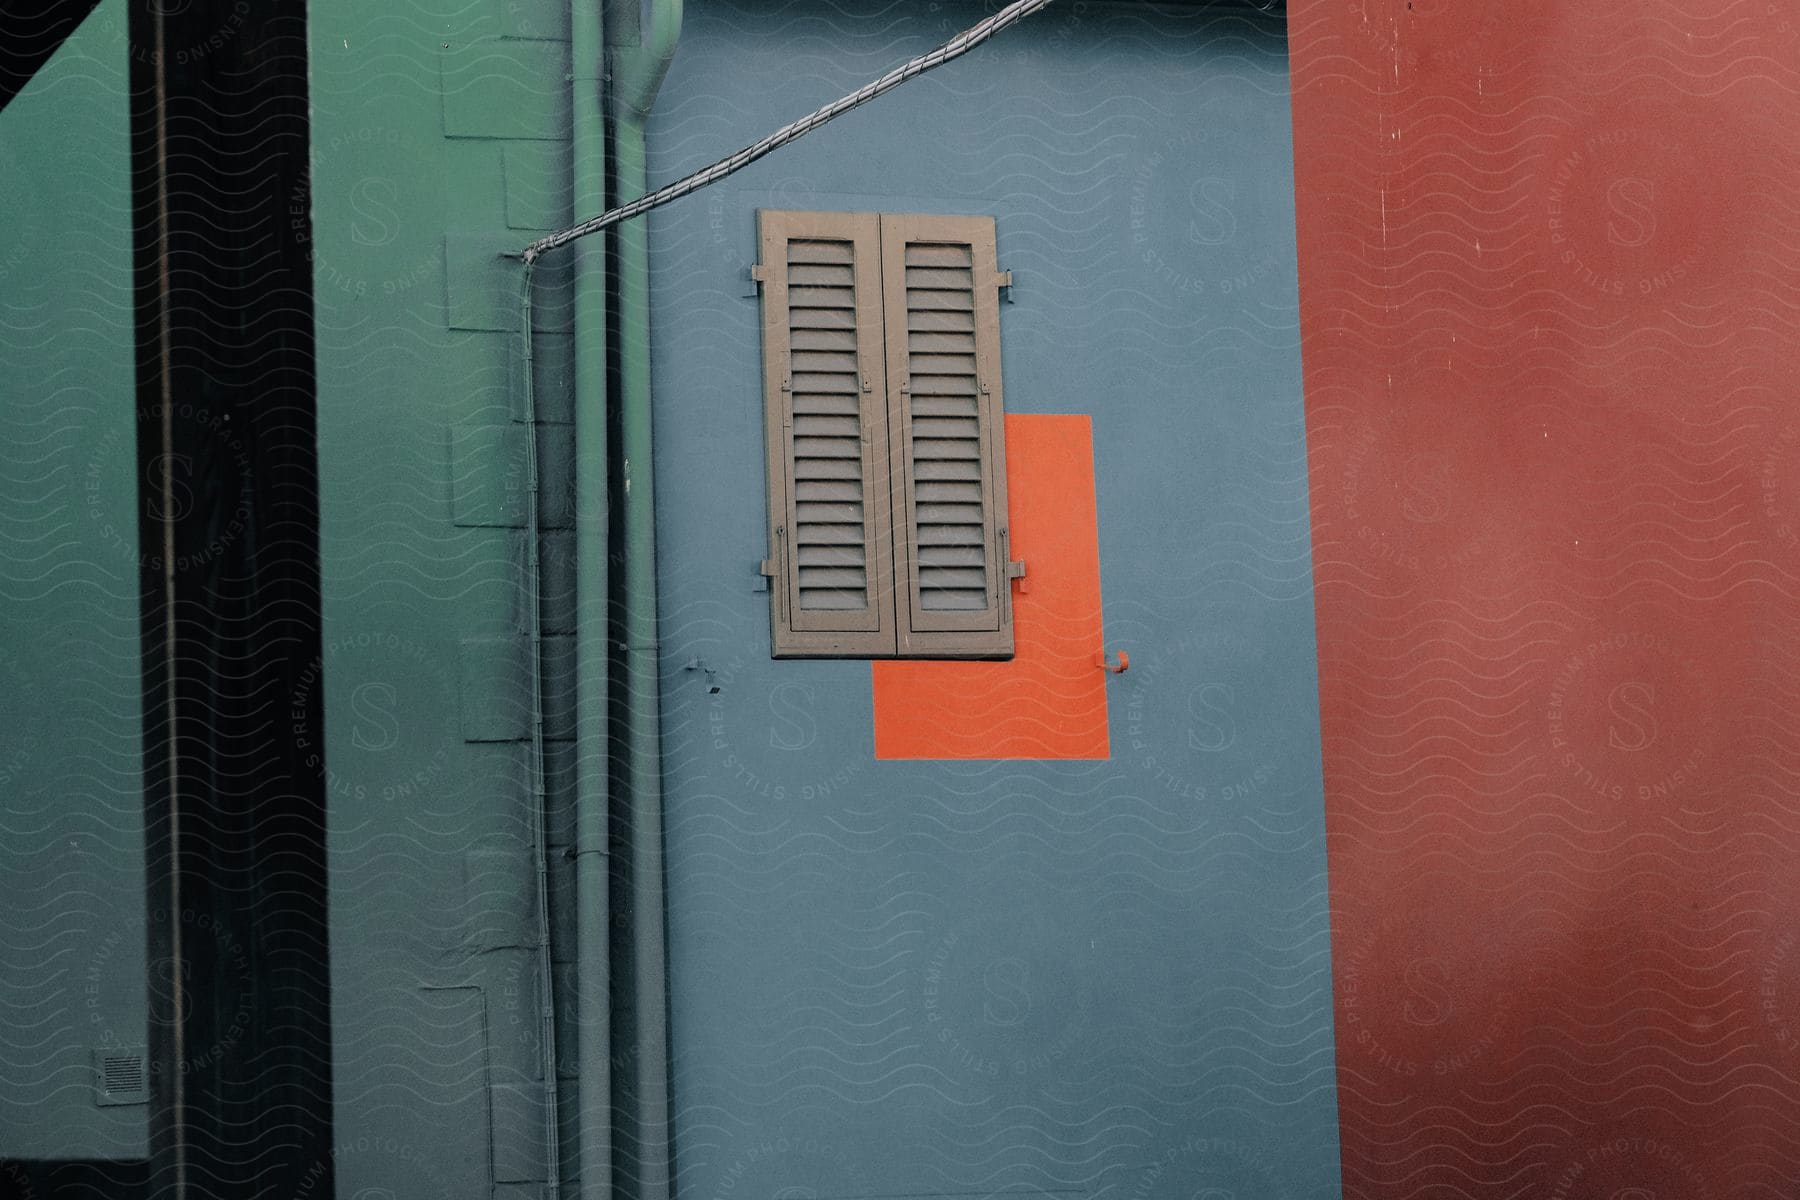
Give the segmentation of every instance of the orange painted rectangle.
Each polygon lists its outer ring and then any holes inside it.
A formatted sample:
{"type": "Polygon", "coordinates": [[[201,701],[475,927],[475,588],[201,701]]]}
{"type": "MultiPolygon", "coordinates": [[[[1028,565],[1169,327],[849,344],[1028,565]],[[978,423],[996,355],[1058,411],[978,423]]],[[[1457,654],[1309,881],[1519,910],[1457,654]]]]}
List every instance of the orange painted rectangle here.
{"type": "Polygon", "coordinates": [[[1006,415],[1005,422],[1011,556],[1027,563],[1027,578],[1014,586],[1015,656],[1010,662],[877,661],[872,664],[876,758],[881,759],[1107,759],[1110,753],[1104,671],[1099,664],[1103,638],[1091,421],[1087,415],[1006,415]]]}

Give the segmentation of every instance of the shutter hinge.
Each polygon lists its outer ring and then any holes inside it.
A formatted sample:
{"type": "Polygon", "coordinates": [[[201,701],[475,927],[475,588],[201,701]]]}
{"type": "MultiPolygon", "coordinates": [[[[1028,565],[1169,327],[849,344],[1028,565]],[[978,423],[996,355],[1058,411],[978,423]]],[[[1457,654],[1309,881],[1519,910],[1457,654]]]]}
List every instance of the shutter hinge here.
{"type": "Polygon", "coordinates": [[[1010,555],[1010,531],[1004,527],[998,530],[1000,561],[1003,566],[1005,580],[1000,589],[1003,612],[1006,620],[1011,620],[1013,603],[1011,581],[1020,580],[1019,588],[1022,595],[1028,593],[1028,586],[1023,582],[1026,574],[1026,563],[1022,560],[1011,560],[1010,555]]]}
{"type": "Polygon", "coordinates": [[[768,267],[764,264],[758,263],[751,265],[748,269],[749,278],[756,283],[765,283],[769,277],[768,267]]]}
{"type": "Polygon", "coordinates": [[[772,547],[773,555],[761,561],[758,567],[758,584],[757,591],[774,591],[774,581],[781,570],[781,562],[785,549],[785,525],[777,525],[774,530],[775,543],[772,547]]]}
{"type": "Polygon", "coordinates": [[[1014,283],[1013,274],[1010,270],[998,271],[995,277],[995,286],[1004,293],[1004,300],[1009,304],[1013,302],[1013,291],[1014,283]]]}

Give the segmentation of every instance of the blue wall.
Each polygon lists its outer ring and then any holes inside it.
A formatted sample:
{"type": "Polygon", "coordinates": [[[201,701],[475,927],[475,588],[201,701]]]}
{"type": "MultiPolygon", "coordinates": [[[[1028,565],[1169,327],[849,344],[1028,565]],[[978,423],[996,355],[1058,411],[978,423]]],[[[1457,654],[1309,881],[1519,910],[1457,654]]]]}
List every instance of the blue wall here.
{"type": "MultiPolygon", "coordinates": [[[[1336,1196],[1338,1171],[1319,743],[1298,335],[1287,62],[1281,26],[1235,8],[1066,3],[714,188],[651,217],[672,999],[679,1186],[693,1200],[1043,1191],[1135,1200],[1336,1196]],[[1008,410],[1092,414],[1107,646],[1130,652],[1131,672],[1109,679],[1110,762],[906,763],[873,760],[870,666],[861,662],[773,662],[756,566],[766,548],[758,302],[745,286],[758,208],[992,213],[1015,290],[1001,317],[1008,410]]],[[[668,181],[851,89],[989,12],[978,6],[703,3],[694,4],[650,131],[653,183],[668,181]]]]}

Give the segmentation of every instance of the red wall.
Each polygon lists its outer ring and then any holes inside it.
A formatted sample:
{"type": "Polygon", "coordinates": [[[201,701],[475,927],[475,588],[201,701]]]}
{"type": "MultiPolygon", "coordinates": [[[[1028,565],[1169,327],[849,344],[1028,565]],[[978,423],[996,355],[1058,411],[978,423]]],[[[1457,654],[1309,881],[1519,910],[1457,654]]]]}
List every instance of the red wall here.
{"type": "Polygon", "coordinates": [[[1614,1200],[1795,1197],[1800,1180],[1800,406],[1800,5],[1790,0],[1293,0],[1292,21],[1301,278],[1328,817],[1345,1195],[1375,1199],[1458,1196],[1614,1200]]]}

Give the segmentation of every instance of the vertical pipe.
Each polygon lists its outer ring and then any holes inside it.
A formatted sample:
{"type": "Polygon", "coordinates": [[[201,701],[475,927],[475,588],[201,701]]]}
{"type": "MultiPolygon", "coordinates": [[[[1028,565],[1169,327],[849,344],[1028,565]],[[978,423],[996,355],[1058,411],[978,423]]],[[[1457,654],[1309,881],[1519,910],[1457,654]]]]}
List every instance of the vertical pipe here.
{"type": "MultiPolygon", "coordinates": [[[[620,498],[624,542],[621,555],[622,726],[630,837],[628,848],[631,908],[631,1007],[634,1037],[631,1126],[635,1161],[634,1200],[661,1200],[669,1195],[669,1107],[660,752],[660,703],[648,336],[648,264],[644,223],[625,222],[616,229],[620,498]]],[[[644,145],[641,121],[619,117],[615,125],[613,159],[622,196],[644,192],[644,145]]]]}
{"type": "MultiPolygon", "coordinates": [[[[597,239],[571,244],[573,290],[576,487],[576,703],[575,824],[576,972],[575,997],[579,1186],[581,1200],[612,1200],[612,1124],[608,737],[608,564],[607,301],[604,245],[597,239]]],[[[604,119],[604,28],[600,0],[571,0],[572,198],[574,212],[600,211],[605,207],[607,172],[604,119]]]]}
{"type": "MultiPolygon", "coordinates": [[[[619,759],[616,769],[626,810],[616,818],[625,842],[615,841],[615,853],[623,858],[615,899],[632,917],[614,968],[628,975],[615,983],[616,1001],[628,1006],[631,1073],[620,1092],[619,1165],[631,1178],[619,1180],[621,1192],[635,1200],[662,1200],[668,1195],[666,1130],[668,1117],[665,961],[662,880],[658,662],[654,568],[653,485],[650,456],[646,249],[641,222],[630,222],[614,229],[617,418],[616,501],[619,506],[617,604],[618,672],[615,721],[619,759]]],[[[619,196],[642,193],[644,172],[641,126],[630,128],[615,113],[611,154],[619,196]]]]}
{"type": "Polygon", "coordinates": [[[539,1017],[541,1061],[547,1095],[544,1108],[547,1200],[560,1200],[562,1177],[558,1041],[555,1020],[553,950],[551,938],[549,868],[550,818],[546,779],[541,578],[541,491],[537,441],[539,425],[535,394],[535,358],[533,350],[533,263],[524,264],[521,301],[524,415],[527,481],[527,560],[522,591],[529,634],[529,672],[531,707],[530,768],[532,795],[532,829],[539,970],[540,974],[539,1017]]]}
{"type": "MultiPolygon", "coordinates": [[[[650,360],[648,232],[646,222],[634,219],[615,227],[619,446],[618,498],[622,530],[619,630],[622,642],[619,723],[624,753],[621,773],[629,807],[627,848],[631,913],[630,954],[634,1076],[630,1085],[631,1112],[620,1114],[627,1120],[636,1176],[628,1188],[634,1200],[667,1200],[672,1182],[660,727],[660,669],[658,640],[650,360]]],[[[674,51],[682,14],[681,0],[654,0],[645,24],[636,0],[622,0],[615,28],[636,26],[637,38],[619,33],[611,58],[612,163],[618,198],[634,198],[648,192],[645,121],[674,51]]]]}

